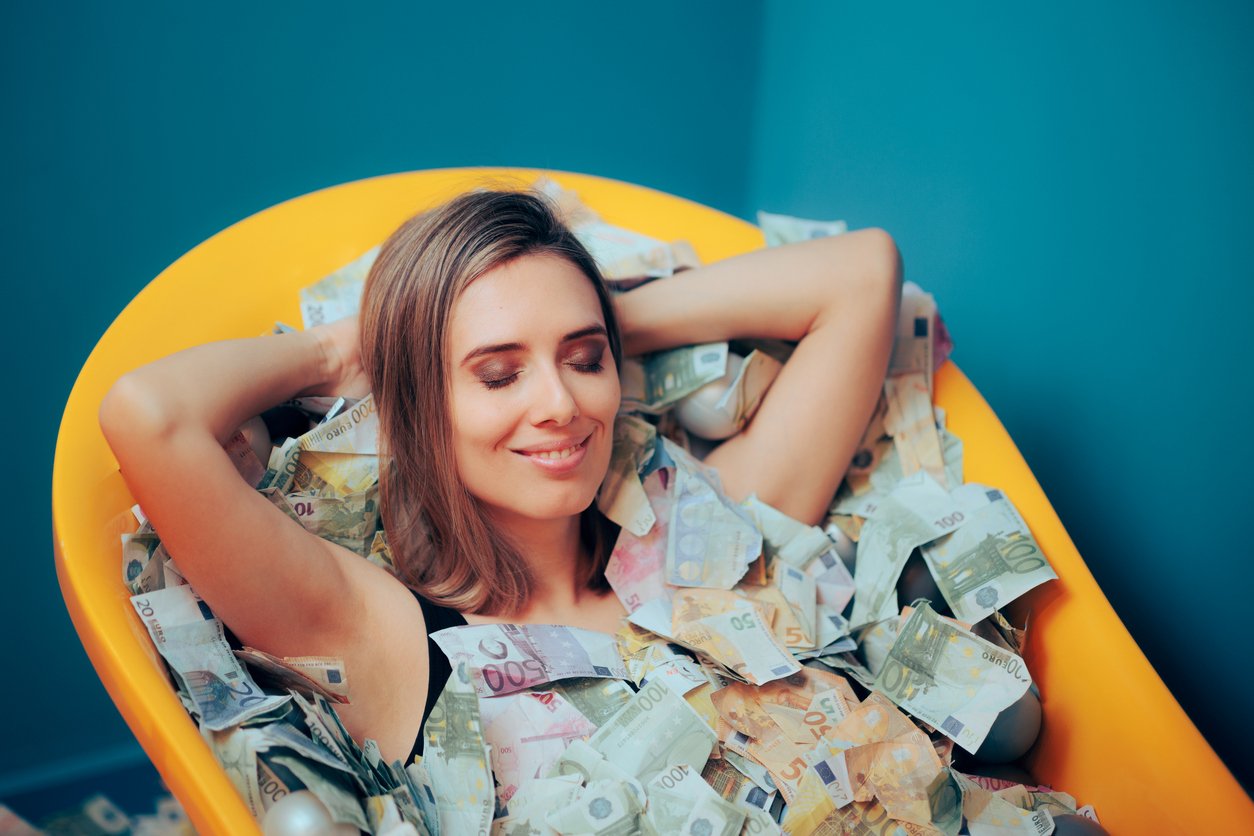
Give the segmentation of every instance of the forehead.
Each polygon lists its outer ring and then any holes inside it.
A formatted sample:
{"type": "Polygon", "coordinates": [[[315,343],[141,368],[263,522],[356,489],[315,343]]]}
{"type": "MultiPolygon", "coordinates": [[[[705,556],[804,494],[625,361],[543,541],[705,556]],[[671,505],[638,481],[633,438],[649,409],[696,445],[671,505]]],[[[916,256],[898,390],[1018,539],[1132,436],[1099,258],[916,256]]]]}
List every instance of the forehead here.
{"type": "Polygon", "coordinates": [[[449,336],[454,362],[467,352],[480,345],[518,342],[530,345],[559,340],[567,333],[595,324],[605,325],[599,297],[589,278],[574,264],[560,257],[549,255],[526,255],[496,267],[474,280],[462,293],[452,311],[449,336]]]}

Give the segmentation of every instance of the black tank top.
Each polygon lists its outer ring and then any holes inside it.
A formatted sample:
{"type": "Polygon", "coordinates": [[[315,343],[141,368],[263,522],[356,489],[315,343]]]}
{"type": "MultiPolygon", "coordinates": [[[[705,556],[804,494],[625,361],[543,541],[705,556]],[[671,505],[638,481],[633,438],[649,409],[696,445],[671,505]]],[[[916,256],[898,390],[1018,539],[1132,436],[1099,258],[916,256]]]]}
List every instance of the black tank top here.
{"type": "Polygon", "coordinates": [[[431,634],[445,628],[466,625],[467,622],[460,612],[453,609],[439,606],[414,592],[423,612],[428,638],[429,666],[429,680],[426,701],[419,734],[406,764],[412,763],[415,756],[421,756],[425,724],[439,696],[452,673],[451,663],[435,641],[431,639],[431,634]]]}

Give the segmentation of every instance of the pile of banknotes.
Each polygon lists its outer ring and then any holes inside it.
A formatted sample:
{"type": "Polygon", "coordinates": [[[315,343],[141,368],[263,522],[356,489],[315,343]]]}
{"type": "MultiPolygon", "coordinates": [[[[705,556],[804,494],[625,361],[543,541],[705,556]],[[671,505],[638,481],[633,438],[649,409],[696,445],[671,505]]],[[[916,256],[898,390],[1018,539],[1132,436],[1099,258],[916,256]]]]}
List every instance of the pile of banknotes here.
{"type": "Polygon", "coordinates": [[[95,794],[71,809],[49,816],[37,828],[4,805],[0,803],[0,836],[195,836],[196,832],[179,803],[173,796],[165,795],[154,799],[154,812],[131,817],[103,794],[95,794]]]}
{"type": "MultiPolygon", "coordinates": [[[[422,756],[409,764],[384,762],[374,741],[355,742],[339,721],[334,706],[350,701],[348,672],[337,658],[281,658],[235,644],[136,508],[140,529],[123,537],[124,573],[135,609],[169,667],[173,686],[240,795],[259,820],[286,796],[306,788],[321,800],[333,820],[379,836],[458,834],[947,834],[1052,833],[1055,815],[1093,814],[1062,791],[968,774],[954,766],[955,751],[977,752],[1001,713],[1036,688],[1019,652],[1027,635],[1001,615],[1006,603],[1056,576],[1011,500],[995,487],[963,483],[962,444],[933,403],[933,376],[953,348],[932,296],[906,283],[894,352],[879,404],[822,527],[801,523],[756,498],[730,500],[703,454],[748,423],[793,347],[764,340],[687,346],[629,361],[622,372],[624,398],[598,508],[622,528],[605,573],[628,614],[615,636],[565,626],[494,624],[448,628],[432,635],[454,668],[425,727],[422,756]],[[899,580],[910,559],[923,560],[939,594],[902,601],[899,580]],[[701,419],[684,410],[701,398],[701,419]]],[[[224,446],[242,476],[304,528],[391,570],[393,562],[379,520],[376,410],[366,399],[302,398],[244,427],[224,446]]],[[[607,224],[574,194],[548,181],[538,186],[551,196],[620,292],[700,264],[691,245],[661,241],[607,224]]],[[[355,313],[374,251],[300,292],[305,327],[355,313]]],[[[844,225],[761,214],[758,221],[772,245],[844,232],[844,225]]]]}

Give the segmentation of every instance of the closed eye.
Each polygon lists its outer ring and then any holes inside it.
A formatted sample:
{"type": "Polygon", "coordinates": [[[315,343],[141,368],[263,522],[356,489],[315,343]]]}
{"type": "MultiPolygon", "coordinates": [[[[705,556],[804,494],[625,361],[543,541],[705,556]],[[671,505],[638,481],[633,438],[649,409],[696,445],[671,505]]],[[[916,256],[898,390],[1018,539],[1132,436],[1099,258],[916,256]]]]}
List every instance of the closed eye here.
{"type": "Polygon", "coordinates": [[[484,379],[482,381],[486,388],[490,390],[494,390],[504,388],[516,381],[519,375],[516,371],[515,373],[503,378],[495,379],[484,379]]]}

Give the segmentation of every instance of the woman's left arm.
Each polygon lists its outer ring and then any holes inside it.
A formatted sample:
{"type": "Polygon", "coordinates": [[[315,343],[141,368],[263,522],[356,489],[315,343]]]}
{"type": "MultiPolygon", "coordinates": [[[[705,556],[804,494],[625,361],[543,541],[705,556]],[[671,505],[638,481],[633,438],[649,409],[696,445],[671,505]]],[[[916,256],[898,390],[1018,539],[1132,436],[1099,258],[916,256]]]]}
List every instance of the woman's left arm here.
{"type": "Polygon", "coordinates": [[[617,298],[627,355],[635,355],[683,345],[741,338],[772,338],[799,342],[747,428],[713,451],[705,461],[719,469],[727,493],[739,501],[751,493],[790,516],[812,524],[820,523],[861,439],[881,391],[893,345],[901,288],[901,257],[890,235],[879,229],[867,229],[841,235],[755,251],[647,284],[617,298]]]}

